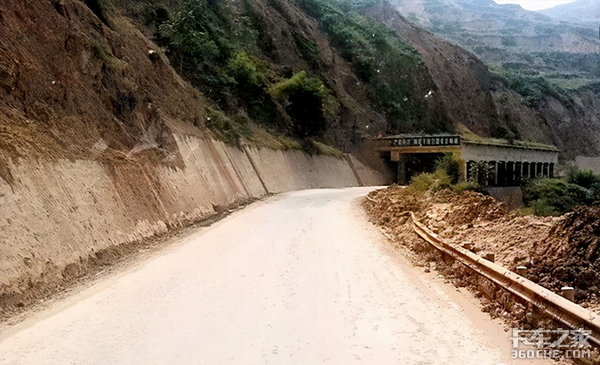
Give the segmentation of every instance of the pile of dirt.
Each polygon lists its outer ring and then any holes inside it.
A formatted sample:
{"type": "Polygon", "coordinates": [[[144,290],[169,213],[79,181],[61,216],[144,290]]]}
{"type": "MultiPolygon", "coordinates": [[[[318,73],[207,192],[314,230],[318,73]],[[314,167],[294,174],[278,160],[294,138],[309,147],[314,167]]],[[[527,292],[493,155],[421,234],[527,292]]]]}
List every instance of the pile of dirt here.
{"type": "Polygon", "coordinates": [[[415,253],[412,259],[413,263],[418,266],[424,266],[435,259],[424,241],[415,233],[411,227],[412,221],[410,216],[410,212],[419,212],[423,207],[424,200],[417,196],[408,192],[402,187],[393,185],[388,188],[371,192],[368,196],[363,206],[368,215],[371,222],[380,227],[389,240],[391,241],[395,248],[402,247],[407,247],[412,250],[406,254],[415,253]]]}
{"type": "Polygon", "coordinates": [[[366,210],[374,223],[380,226],[395,246],[403,246],[409,248],[415,264],[429,268],[433,267],[457,286],[465,286],[466,282],[454,264],[445,265],[439,255],[412,230],[410,212],[414,212],[418,219],[449,244],[466,247],[478,254],[495,253],[495,263],[514,271],[517,266],[526,266],[528,270],[527,278],[559,294],[563,286],[571,286],[575,288],[576,303],[596,312],[600,310],[600,206],[578,207],[572,212],[560,217],[521,216],[515,212],[511,212],[501,203],[488,196],[473,192],[454,193],[450,191],[422,194],[416,194],[407,189],[394,186],[389,188],[371,193],[365,205],[366,210]]]}
{"type": "MultiPolygon", "coordinates": [[[[469,191],[458,194],[447,190],[434,193],[421,194],[396,186],[370,193],[363,206],[373,223],[379,226],[394,246],[410,258],[415,266],[423,267],[425,272],[434,271],[447,282],[458,288],[466,288],[482,301],[482,311],[489,313],[492,318],[503,318],[507,327],[547,327],[551,324],[545,324],[546,319],[534,308],[528,307],[517,301],[505,291],[468,269],[459,262],[435,249],[414,232],[410,215],[411,210],[419,220],[435,231],[448,242],[456,238],[455,244],[461,244],[465,237],[472,236],[477,243],[473,247],[477,250],[489,250],[491,245],[498,244],[504,247],[511,244],[510,232],[506,227],[512,225],[527,229],[527,220],[510,213],[505,205],[488,196],[469,191]],[[486,240],[484,235],[490,233],[494,234],[494,239],[486,240]]],[[[535,236],[531,233],[530,239],[535,236]]]]}
{"type": "Polygon", "coordinates": [[[533,259],[530,271],[530,278],[548,289],[558,292],[564,286],[574,286],[576,300],[582,302],[583,307],[597,303],[600,296],[600,262],[598,258],[600,254],[600,205],[589,207],[576,207],[573,212],[566,214],[561,221],[552,228],[546,237],[540,240],[532,249],[530,254],[533,259]]]}
{"type": "Polygon", "coordinates": [[[514,216],[494,221],[481,222],[470,227],[464,226],[455,228],[442,235],[449,244],[462,245],[468,244],[476,252],[487,252],[494,253],[496,262],[505,267],[514,271],[517,266],[531,266],[531,248],[538,243],[541,237],[545,237],[559,218],[551,217],[514,216]]]}
{"type": "MultiPolygon", "coordinates": [[[[581,208],[567,217],[544,217],[522,216],[508,210],[505,205],[488,196],[473,192],[456,193],[449,191],[421,194],[416,194],[407,189],[393,186],[370,194],[363,205],[373,223],[379,226],[395,248],[410,258],[416,266],[423,267],[425,272],[434,271],[447,282],[458,288],[465,288],[481,301],[483,312],[489,313],[492,318],[501,318],[507,328],[555,328],[556,324],[537,307],[520,301],[497,285],[472,271],[451,257],[438,251],[414,232],[410,212],[414,212],[418,219],[434,231],[448,243],[460,246],[469,243],[469,248],[476,253],[491,252],[496,253],[496,263],[513,270],[519,265],[525,265],[531,268],[529,278],[537,282],[537,270],[546,274],[542,278],[549,277],[554,267],[575,277],[581,272],[585,274],[578,280],[585,280],[588,285],[599,284],[597,266],[592,263],[597,256],[600,228],[600,207],[585,210],[581,208]],[[556,256],[573,257],[560,266],[556,256]],[[565,249],[564,239],[571,239],[573,250],[565,249]],[[580,262],[587,260],[584,265],[576,266],[577,255],[582,255],[580,262]]],[[[579,304],[592,310],[596,307],[593,299],[579,304]]],[[[549,289],[560,289],[561,281],[549,289]]]]}
{"type": "Polygon", "coordinates": [[[497,201],[493,198],[473,191],[465,191],[459,195],[447,190],[444,190],[433,195],[430,199],[426,199],[425,210],[419,216],[420,220],[426,224],[432,224],[436,221],[441,222],[443,221],[446,226],[457,227],[465,225],[470,226],[479,222],[488,221],[493,221],[507,216],[509,211],[505,204],[497,201]]]}
{"type": "MultiPolygon", "coordinates": [[[[497,263],[512,270],[521,265],[532,267],[533,247],[546,237],[554,226],[563,220],[559,217],[545,217],[521,216],[509,210],[506,205],[489,196],[471,191],[465,191],[460,194],[445,190],[436,193],[416,194],[409,190],[398,187],[392,187],[371,193],[370,199],[377,202],[376,206],[366,207],[375,224],[383,226],[398,243],[407,239],[405,230],[412,231],[411,227],[402,227],[408,218],[408,212],[414,212],[419,220],[448,243],[460,246],[468,244],[471,250],[477,253],[493,252],[497,263]]],[[[406,245],[414,249],[414,243],[406,245]]]]}

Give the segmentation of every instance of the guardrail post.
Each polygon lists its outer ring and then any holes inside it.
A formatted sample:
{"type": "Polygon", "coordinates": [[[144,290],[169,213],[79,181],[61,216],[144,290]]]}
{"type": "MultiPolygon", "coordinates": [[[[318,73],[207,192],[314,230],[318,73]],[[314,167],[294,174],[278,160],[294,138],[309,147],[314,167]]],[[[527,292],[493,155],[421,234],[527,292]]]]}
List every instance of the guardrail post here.
{"type": "Polygon", "coordinates": [[[483,258],[491,262],[495,262],[495,254],[493,253],[487,253],[483,255],[483,258]]]}
{"type": "Polygon", "coordinates": [[[517,274],[523,277],[526,277],[527,275],[528,268],[524,266],[518,266],[516,269],[517,274]]]}
{"type": "Polygon", "coordinates": [[[575,294],[574,288],[572,287],[562,287],[561,290],[561,295],[565,298],[573,302],[574,302],[575,298],[574,296],[575,294]]]}

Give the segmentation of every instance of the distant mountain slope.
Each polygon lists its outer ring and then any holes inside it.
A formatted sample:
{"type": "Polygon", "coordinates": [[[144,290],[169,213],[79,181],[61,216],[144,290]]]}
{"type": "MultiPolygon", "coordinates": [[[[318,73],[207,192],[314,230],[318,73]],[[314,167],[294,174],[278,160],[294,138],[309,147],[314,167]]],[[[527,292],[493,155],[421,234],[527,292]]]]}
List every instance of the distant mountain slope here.
{"type": "Polygon", "coordinates": [[[560,159],[567,160],[573,159],[577,156],[600,156],[600,98],[593,91],[585,90],[568,92],[552,86],[542,78],[511,75],[504,77],[490,73],[483,63],[467,51],[442,40],[432,33],[420,29],[406,20],[396,9],[386,6],[370,8],[370,14],[388,26],[419,51],[432,76],[448,114],[464,135],[470,134],[461,127],[465,127],[481,136],[492,135],[554,144],[562,150],[560,159]]]}
{"type": "Polygon", "coordinates": [[[597,0],[579,0],[574,2],[557,6],[552,8],[539,11],[542,14],[561,21],[565,21],[573,23],[577,23],[597,29],[600,24],[600,2],[597,0]]]}
{"type": "Polygon", "coordinates": [[[528,70],[545,73],[556,73],[588,77],[594,73],[597,67],[597,54],[600,43],[596,29],[562,22],[543,14],[525,10],[517,5],[499,5],[491,0],[392,0],[391,3],[409,20],[471,51],[488,64],[502,66],[507,69],[528,70]]]}

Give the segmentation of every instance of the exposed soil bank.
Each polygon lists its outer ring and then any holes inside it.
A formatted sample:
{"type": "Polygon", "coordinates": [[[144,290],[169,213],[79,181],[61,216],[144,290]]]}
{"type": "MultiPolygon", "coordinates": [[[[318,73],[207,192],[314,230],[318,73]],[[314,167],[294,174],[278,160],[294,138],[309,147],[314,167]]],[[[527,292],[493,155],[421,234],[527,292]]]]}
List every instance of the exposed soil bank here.
{"type": "MultiPolygon", "coordinates": [[[[250,147],[236,148],[213,140],[181,135],[175,137],[182,160],[181,167],[159,167],[149,159],[116,159],[44,161],[20,160],[8,163],[14,180],[12,184],[0,179],[0,204],[2,211],[0,222],[0,240],[3,249],[0,264],[0,294],[3,316],[12,308],[21,307],[46,292],[48,287],[59,288],[72,279],[85,275],[92,267],[106,265],[131,251],[135,252],[144,241],[184,226],[213,217],[231,208],[272,193],[311,188],[359,186],[358,181],[347,159],[327,156],[312,156],[300,151],[283,151],[250,147]]],[[[353,159],[360,180],[382,184],[384,179],[353,159]]]]}

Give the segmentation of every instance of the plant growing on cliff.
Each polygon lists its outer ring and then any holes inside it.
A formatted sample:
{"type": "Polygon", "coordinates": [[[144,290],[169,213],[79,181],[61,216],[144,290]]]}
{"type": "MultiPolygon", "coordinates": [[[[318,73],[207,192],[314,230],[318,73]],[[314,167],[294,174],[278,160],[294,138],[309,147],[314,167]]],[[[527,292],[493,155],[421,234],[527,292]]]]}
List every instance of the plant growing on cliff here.
{"type": "Polygon", "coordinates": [[[236,93],[245,103],[247,107],[249,116],[256,120],[271,124],[275,118],[276,107],[268,91],[270,86],[269,77],[266,75],[269,73],[268,64],[264,62],[256,57],[250,55],[244,51],[239,51],[228,61],[226,69],[228,73],[233,79],[231,87],[236,93]]]}
{"type": "Polygon", "coordinates": [[[220,16],[218,8],[207,1],[195,0],[186,2],[171,12],[170,19],[161,24],[158,28],[158,38],[160,43],[166,47],[168,56],[177,62],[176,66],[182,75],[185,69],[187,75],[191,75],[196,83],[207,84],[215,87],[230,79],[219,80],[211,75],[222,75],[221,68],[232,52],[232,45],[226,37],[228,25],[226,19],[220,16]]]}
{"type": "Polygon", "coordinates": [[[337,104],[330,91],[319,78],[309,78],[304,70],[295,74],[289,79],[284,80],[274,85],[269,89],[272,96],[281,102],[289,116],[294,120],[294,128],[299,135],[304,137],[317,135],[324,130],[327,117],[335,113],[337,109],[337,104]]]}

